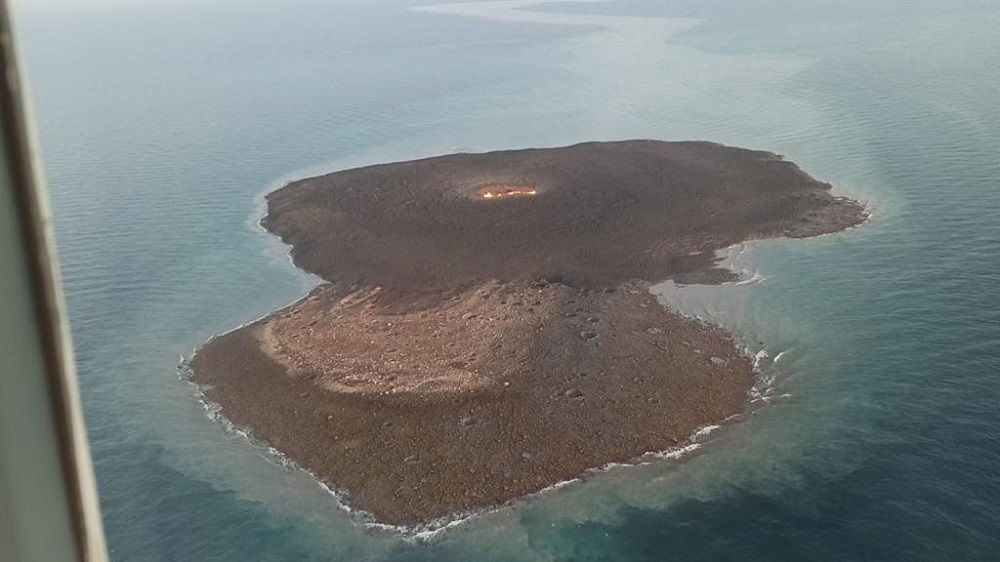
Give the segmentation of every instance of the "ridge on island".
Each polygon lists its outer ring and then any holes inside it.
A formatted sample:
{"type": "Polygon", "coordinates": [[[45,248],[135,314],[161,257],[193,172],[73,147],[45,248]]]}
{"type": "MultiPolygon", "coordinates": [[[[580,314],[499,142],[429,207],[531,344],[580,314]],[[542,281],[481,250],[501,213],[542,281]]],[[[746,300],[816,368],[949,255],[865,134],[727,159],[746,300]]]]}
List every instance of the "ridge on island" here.
{"type": "Polygon", "coordinates": [[[837,231],[862,222],[867,215],[859,203],[830,195],[830,184],[818,182],[778,155],[703,142],[668,142],[641,140],[445,156],[348,170],[296,181],[268,195],[264,227],[290,245],[294,264],[327,280],[306,297],[254,323],[208,341],[191,361],[192,376],[223,414],[345,494],[346,501],[387,524],[414,525],[466,511],[496,506],[597,468],[682,444],[697,429],[743,411],[753,368],[726,333],[667,311],[647,289],[659,281],[715,283],[731,279],[733,273],[714,267],[714,251],[742,241],[782,236],[804,237],[837,231]]]}

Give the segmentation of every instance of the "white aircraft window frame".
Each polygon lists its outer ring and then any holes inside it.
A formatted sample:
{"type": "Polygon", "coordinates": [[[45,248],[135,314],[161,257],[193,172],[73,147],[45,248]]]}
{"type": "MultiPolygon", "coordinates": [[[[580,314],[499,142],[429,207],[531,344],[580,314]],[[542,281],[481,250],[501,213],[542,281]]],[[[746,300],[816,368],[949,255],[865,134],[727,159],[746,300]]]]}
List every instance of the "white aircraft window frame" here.
{"type": "Polygon", "coordinates": [[[37,162],[25,90],[20,77],[8,2],[0,2],[0,189],[0,429],[0,561],[72,561],[101,562],[107,560],[98,499],[80,403],[70,336],[59,281],[50,214],[37,162]]]}

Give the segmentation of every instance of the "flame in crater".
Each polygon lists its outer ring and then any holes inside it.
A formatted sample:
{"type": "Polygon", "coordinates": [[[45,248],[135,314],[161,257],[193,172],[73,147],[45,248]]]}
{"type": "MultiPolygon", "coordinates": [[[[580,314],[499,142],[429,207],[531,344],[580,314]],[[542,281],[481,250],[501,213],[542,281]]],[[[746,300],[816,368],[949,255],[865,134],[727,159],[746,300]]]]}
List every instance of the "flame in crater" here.
{"type": "Polygon", "coordinates": [[[538,192],[536,188],[527,186],[509,187],[511,186],[498,186],[480,189],[478,192],[479,197],[486,199],[496,199],[509,197],[530,196],[537,195],[538,192]]]}

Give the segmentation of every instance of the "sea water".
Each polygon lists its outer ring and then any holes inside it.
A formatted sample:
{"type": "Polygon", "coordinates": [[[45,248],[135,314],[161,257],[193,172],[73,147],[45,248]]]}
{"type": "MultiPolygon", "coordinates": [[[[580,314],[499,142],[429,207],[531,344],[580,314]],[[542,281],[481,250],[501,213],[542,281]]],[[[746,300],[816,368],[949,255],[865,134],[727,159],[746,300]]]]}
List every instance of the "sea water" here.
{"type": "Polygon", "coordinates": [[[944,3],[745,1],[505,2],[419,9],[426,1],[52,2],[21,0],[15,11],[52,203],[84,404],[113,561],[287,560],[988,560],[1000,555],[1000,91],[1000,9],[992,2],[967,0],[944,3]],[[763,241],[729,249],[723,257],[747,282],[717,287],[657,286],[660,298],[680,312],[722,325],[759,361],[761,382],[746,415],[704,436],[695,451],[635,467],[616,467],[431,535],[415,537],[363,525],[308,475],[209,418],[177,366],[211,335],[238,326],[304,294],[317,281],[289,266],[286,248],[257,228],[262,194],[300,176],[357,165],[448,153],[632,138],[704,139],[783,153],[840,193],[865,201],[874,217],[862,227],[816,239],[763,241]]]}

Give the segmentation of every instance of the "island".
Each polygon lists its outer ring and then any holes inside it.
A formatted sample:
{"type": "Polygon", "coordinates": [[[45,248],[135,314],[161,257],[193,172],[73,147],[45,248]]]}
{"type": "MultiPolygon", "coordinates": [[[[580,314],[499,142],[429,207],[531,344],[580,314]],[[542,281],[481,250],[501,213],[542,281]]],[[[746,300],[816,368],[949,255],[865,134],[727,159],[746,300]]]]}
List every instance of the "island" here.
{"type": "Polygon", "coordinates": [[[754,380],[753,365],[725,331],[667,310],[648,289],[657,282],[718,283],[733,280],[733,273],[716,266],[716,250],[744,241],[777,237],[801,238],[838,231],[866,220],[862,204],[831,194],[831,188],[774,153],[705,142],[635,141],[585,143],[567,147],[456,154],[347,170],[295,181],[269,194],[262,226],[291,246],[293,263],[325,280],[302,299],[258,321],[209,340],[190,361],[191,377],[223,414],[339,492],[346,503],[385,524],[412,526],[506,504],[597,468],[683,445],[696,430],[743,412],[754,380]]]}

